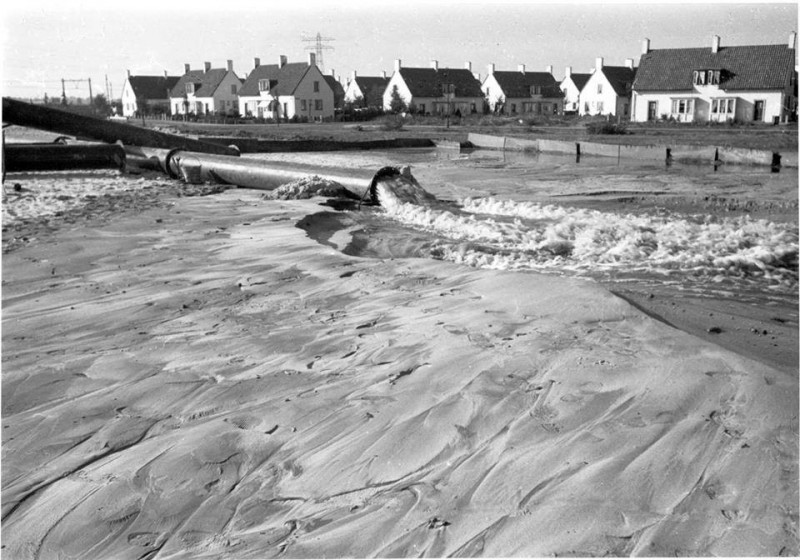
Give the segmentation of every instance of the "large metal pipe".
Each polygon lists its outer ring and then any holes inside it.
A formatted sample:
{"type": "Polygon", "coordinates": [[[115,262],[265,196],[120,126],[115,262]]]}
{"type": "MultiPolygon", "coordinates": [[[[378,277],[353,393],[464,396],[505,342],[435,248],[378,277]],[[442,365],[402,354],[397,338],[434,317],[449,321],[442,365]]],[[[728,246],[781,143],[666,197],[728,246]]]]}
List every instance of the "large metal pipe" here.
{"type": "Polygon", "coordinates": [[[109,143],[121,142],[126,145],[157,147],[167,149],[182,149],[196,152],[236,156],[240,152],[236,148],[193,139],[130,125],[64,111],[45,106],[31,104],[4,97],[2,106],[3,114],[3,122],[75,136],[90,138],[109,143]]]}
{"type": "Polygon", "coordinates": [[[162,165],[172,177],[182,179],[190,183],[208,182],[233,185],[240,187],[267,190],[272,190],[285,184],[313,176],[340,184],[353,194],[361,198],[368,195],[377,178],[393,174],[399,174],[399,169],[392,167],[385,167],[377,171],[348,168],[341,168],[283,162],[269,161],[245,157],[229,157],[176,150],[171,152],[148,150],[142,150],[142,154],[159,159],[162,165]]]}
{"type": "Polygon", "coordinates": [[[126,162],[126,154],[122,146],[110,144],[75,144],[71,145],[61,144],[35,144],[11,144],[3,145],[4,172],[37,171],[71,169],[89,169],[110,168],[123,169],[126,162]]]}

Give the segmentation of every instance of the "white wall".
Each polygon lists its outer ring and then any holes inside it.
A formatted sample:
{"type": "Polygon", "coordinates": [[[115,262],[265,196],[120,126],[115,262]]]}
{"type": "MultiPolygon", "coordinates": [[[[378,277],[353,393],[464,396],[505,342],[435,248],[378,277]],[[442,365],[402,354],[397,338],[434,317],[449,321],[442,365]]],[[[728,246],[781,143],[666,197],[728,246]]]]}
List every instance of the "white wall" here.
{"type": "Polygon", "coordinates": [[[604,74],[600,71],[595,71],[589,79],[580,93],[580,102],[579,113],[581,116],[588,115],[616,115],[618,107],[616,92],[604,74]],[[602,91],[598,93],[598,85],[602,85],[602,91]],[[599,103],[602,103],[602,109],[599,109],[599,103]]]}
{"type": "Polygon", "coordinates": [[[333,91],[325,80],[323,75],[316,66],[311,66],[297,87],[294,93],[295,102],[292,112],[288,113],[289,119],[295,114],[309,118],[309,120],[319,120],[327,118],[332,118],[334,114],[334,96],[333,91]],[[322,109],[316,109],[316,101],[322,101],[322,109]],[[314,83],[318,82],[318,91],[314,92],[314,83]],[[304,99],[306,103],[306,107],[304,110],[301,103],[304,99]]]}
{"type": "Polygon", "coordinates": [[[565,78],[560,85],[560,89],[565,93],[564,102],[564,111],[576,112],[579,111],[580,91],[574,83],[571,78],[565,78]]]}
{"type": "MultiPolygon", "coordinates": [[[[392,92],[395,85],[397,86],[400,97],[403,99],[407,106],[411,104],[412,100],[412,96],[410,91],[406,85],[399,72],[395,72],[390,79],[383,96],[383,106],[385,111],[390,111],[392,92]]],[[[427,103],[426,102],[426,111],[430,111],[427,107],[427,103]]],[[[422,102],[425,103],[424,99],[422,102]]]]}
{"type": "Polygon", "coordinates": [[[701,92],[699,87],[684,94],[676,92],[636,93],[634,97],[634,112],[633,119],[637,122],[646,122],[648,118],[648,104],[652,101],[657,102],[656,119],[661,119],[662,115],[673,116],[678,120],[678,115],[672,115],[672,100],[692,98],[695,105],[693,117],[686,119],[680,119],[689,122],[703,122],[725,120],[729,115],[711,114],[711,103],[713,99],[736,98],[734,118],[744,122],[753,122],[755,101],[764,100],[764,113],[760,122],[771,123],[775,117],[784,118],[783,106],[785,101],[783,92],[758,92],[758,91],[727,93],[715,87],[711,89],[704,87],[701,92]]]}

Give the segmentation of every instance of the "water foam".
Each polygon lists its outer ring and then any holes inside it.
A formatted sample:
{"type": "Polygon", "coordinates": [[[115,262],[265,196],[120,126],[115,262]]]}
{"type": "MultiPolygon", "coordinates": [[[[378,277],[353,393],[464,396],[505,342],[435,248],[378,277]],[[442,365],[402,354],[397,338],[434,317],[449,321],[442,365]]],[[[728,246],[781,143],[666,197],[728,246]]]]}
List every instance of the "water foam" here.
{"type": "Polygon", "coordinates": [[[403,224],[429,232],[442,239],[435,253],[437,257],[477,267],[503,269],[524,269],[581,273],[681,275],[716,282],[750,279],[791,290],[797,288],[798,228],[793,225],[753,219],[747,216],[717,219],[710,216],[688,217],[618,214],[593,210],[489,198],[466,198],[460,205],[428,204],[413,204],[395,197],[389,184],[378,190],[379,199],[388,216],[403,224]]]}

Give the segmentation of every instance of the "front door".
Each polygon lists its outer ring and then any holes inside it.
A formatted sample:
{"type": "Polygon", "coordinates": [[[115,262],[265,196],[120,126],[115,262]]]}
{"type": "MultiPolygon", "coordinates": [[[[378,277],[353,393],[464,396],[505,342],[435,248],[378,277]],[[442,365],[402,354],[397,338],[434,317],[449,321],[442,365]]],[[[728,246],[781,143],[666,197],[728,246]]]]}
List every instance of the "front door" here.
{"type": "Polygon", "coordinates": [[[649,102],[648,103],[648,121],[656,121],[657,119],[657,102],[655,101],[651,101],[649,102]]]}
{"type": "Polygon", "coordinates": [[[753,121],[762,121],[764,117],[764,100],[756,100],[754,104],[754,110],[753,121]]]}

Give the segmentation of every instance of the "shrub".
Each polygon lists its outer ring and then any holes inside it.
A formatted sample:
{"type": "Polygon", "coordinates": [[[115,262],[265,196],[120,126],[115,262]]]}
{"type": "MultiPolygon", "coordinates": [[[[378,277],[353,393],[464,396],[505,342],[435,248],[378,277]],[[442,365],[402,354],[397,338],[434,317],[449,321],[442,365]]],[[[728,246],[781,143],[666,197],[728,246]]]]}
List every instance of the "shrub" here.
{"type": "Polygon", "coordinates": [[[620,124],[607,122],[591,122],[586,125],[587,133],[591,135],[604,134],[604,135],[627,134],[627,130],[624,124],[620,124]]]}
{"type": "Polygon", "coordinates": [[[402,130],[404,124],[404,120],[402,116],[398,115],[390,115],[385,118],[383,122],[382,129],[389,131],[395,131],[402,130]]]}

